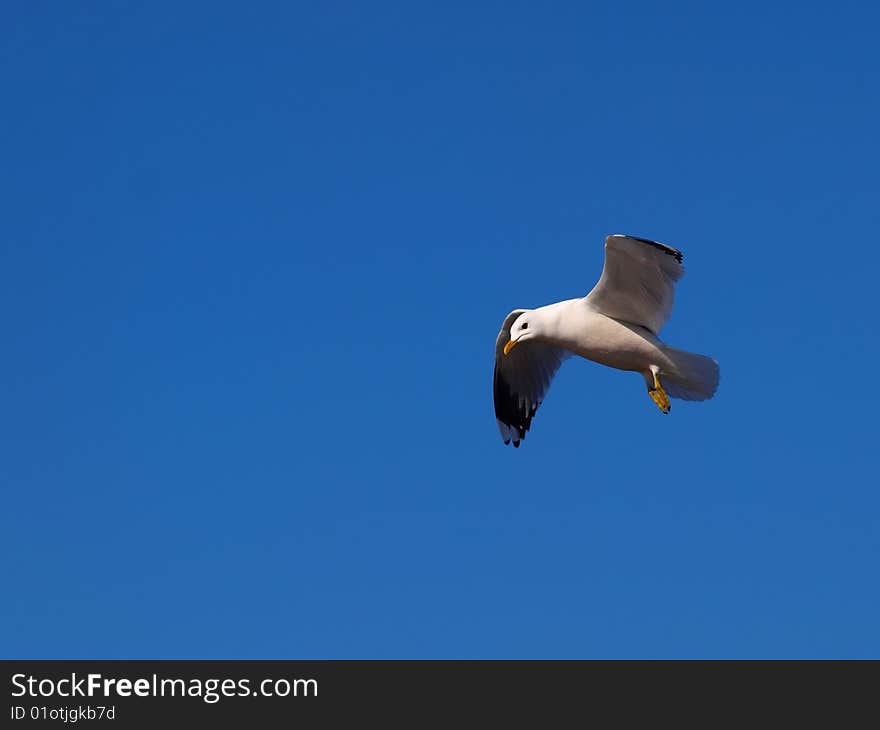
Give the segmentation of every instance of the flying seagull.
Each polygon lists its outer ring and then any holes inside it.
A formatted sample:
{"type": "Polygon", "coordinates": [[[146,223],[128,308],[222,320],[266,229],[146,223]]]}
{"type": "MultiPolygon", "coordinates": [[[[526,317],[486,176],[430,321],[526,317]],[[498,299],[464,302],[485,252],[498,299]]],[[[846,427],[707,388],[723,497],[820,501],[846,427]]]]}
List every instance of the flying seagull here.
{"type": "Polygon", "coordinates": [[[713,358],[668,347],[658,339],[659,331],[670,315],[674,296],[674,285],[684,274],[681,251],[657,242],[616,233],[606,238],[604,268],[598,282],[586,297],[567,300],[530,310],[516,309],[507,315],[496,340],[494,379],[494,399],[496,418],[504,443],[517,447],[524,438],[558,368],[566,358],[575,355],[621,370],[637,372],[644,377],[650,397],[665,415],[671,410],[669,397],[694,401],[709,400],[716,391],[719,379],[719,366],[713,358]]]}

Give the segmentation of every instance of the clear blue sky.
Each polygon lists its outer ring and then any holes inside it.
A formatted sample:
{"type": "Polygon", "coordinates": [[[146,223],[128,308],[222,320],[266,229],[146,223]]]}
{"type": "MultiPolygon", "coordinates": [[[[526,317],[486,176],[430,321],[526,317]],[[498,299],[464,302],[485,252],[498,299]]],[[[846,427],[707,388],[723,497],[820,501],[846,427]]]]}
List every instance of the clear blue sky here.
{"type": "Polygon", "coordinates": [[[1,651],[5,657],[118,658],[655,657],[880,657],[880,491],[877,476],[880,60],[875,45],[880,12],[861,3],[251,3],[19,3],[0,9],[2,112],[0,199],[0,452],[1,651]],[[683,249],[687,268],[664,339],[674,345],[716,356],[723,372],[719,394],[708,404],[676,403],[667,418],[649,400],[640,377],[573,360],[563,365],[522,449],[501,445],[490,400],[494,337],[507,311],[585,294],[601,272],[604,236],[614,231],[650,237],[683,249]]]}

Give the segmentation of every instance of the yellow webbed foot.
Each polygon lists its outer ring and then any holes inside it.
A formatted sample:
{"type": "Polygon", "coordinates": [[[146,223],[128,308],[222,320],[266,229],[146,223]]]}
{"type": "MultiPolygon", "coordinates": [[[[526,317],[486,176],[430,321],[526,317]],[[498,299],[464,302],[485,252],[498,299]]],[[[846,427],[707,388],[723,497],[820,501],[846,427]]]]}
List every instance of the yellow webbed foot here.
{"type": "Polygon", "coordinates": [[[668,396],[666,392],[663,388],[656,372],[653,373],[654,385],[653,389],[649,388],[648,392],[652,399],[664,414],[668,414],[671,408],[671,404],[668,396]]]}

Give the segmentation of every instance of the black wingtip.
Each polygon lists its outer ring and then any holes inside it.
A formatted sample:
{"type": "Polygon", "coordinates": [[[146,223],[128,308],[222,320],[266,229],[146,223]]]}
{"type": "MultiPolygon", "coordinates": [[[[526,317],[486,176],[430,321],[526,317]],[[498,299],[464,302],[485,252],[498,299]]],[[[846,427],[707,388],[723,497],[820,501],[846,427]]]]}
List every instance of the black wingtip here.
{"type": "Polygon", "coordinates": [[[648,239],[626,234],[613,234],[617,236],[626,237],[653,247],[666,253],[674,257],[678,263],[682,263],[683,255],[681,251],[662,243],[648,239]]]}
{"type": "MultiPolygon", "coordinates": [[[[496,365],[494,375],[494,399],[496,420],[510,429],[510,434],[513,439],[514,447],[518,448],[519,443],[528,431],[539,404],[524,405],[514,394],[509,384],[504,378],[500,368],[496,365]]],[[[509,443],[509,438],[505,443],[509,443]]]]}

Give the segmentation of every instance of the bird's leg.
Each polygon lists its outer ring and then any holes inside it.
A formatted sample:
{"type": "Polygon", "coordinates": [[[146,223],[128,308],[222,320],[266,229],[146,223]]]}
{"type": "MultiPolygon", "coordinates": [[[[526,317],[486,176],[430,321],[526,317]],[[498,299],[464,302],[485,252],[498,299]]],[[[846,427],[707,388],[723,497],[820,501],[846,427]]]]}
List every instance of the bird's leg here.
{"type": "Polygon", "coordinates": [[[651,398],[664,414],[668,414],[671,408],[670,400],[659,379],[658,374],[658,370],[655,366],[651,366],[651,372],[653,376],[653,389],[649,385],[648,392],[651,398]]]}

